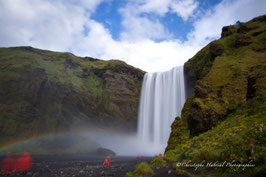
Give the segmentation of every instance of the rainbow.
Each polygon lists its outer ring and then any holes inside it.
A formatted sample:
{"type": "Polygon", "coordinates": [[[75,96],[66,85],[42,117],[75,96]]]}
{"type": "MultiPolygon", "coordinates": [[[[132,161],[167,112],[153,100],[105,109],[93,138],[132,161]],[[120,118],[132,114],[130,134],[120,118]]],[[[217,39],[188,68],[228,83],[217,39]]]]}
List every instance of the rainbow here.
{"type": "MultiPolygon", "coordinates": [[[[43,134],[39,136],[21,139],[18,139],[11,142],[11,141],[0,147],[0,154],[5,154],[9,152],[29,152],[24,150],[29,148],[36,153],[30,153],[34,154],[55,154],[47,151],[46,153],[46,149],[40,146],[38,146],[38,141],[40,141],[44,140],[43,142],[48,144],[51,139],[52,143],[56,138],[58,138],[63,141],[73,137],[75,141],[77,138],[77,143],[79,140],[79,138],[83,138],[90,134],[91,135],[95,134],[97,132],[98,135],[102,135],[106,134],[103,130],[100,130],[96,131],[84,131],[65,132],[53,133],[43,134]],[[35,149],[32,147],[37,147],[37,150],[35,149]],[[39,150],[41,150],[41,153],[38,151],[39,150]]],[[[85,142],[79,141],[84,144],[80,144],[82,145],[88,145],[89,141],[83,141],[85,142]]],[[[76,145],[74,141],[73,146],[75,146],[76,145]]]]}
{"type": "Polygon", "coordinates": [[[26,145],[31,143],[37,140],[44,139],[48,139],[56,137],[66,136],[75,135],[81,135],[81,133],[66,132],[63,132],[55,134],[48,133],[50,134],[43,134],[40,136],[32,137],[25,139],[26,138],[22,139],[18,139],[14,141],[11,141],[4,145],[0,147],[0,155],[1,153],[1,152],[5,152],[12,149],[13,148],[26,145]]]}

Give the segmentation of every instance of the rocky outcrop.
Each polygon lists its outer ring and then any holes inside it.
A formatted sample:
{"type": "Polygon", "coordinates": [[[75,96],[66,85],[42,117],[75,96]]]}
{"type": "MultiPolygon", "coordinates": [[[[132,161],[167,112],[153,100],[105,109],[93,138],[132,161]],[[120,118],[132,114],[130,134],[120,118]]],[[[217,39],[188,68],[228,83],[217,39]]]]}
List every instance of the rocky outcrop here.
{"type": "Polygon", "coordinates": [[[235,47],[237,48],[248,45],[252,43],[251,37],[247,36],[249,35],[241,34],[237,34],[235,43],[235,47]]]}
{"type": "Polygon", "coordinates": [[[100,147],[99,149],[98,147],[96,154],[99,156],[104,156],[105,157],[109,155],[115,156],[116,155],[115,152],[112,151],[112,150],[100,147]]]}
{"type": "Polygon", "coordinates": [[[222,31],[222,38],[212,42],[200,51],[184,65],[186,78],[187,77],[193,78],[189,80],[194,80],[194,93],[193,100],[191,103],[190,116],[187,120],[191,135],[194,136],[206,131],[217,125],[218,122],[224,120],[233,105],[237,105],[248,99],[255,97],[255,85],[256,78],[249,76],[252,70],[263,64],[264,53],[260,50],[262,46],[265,46],[264,38],[265,34],[264,26],[254,22],[261,22],[260,18],[258,18],[246,23],[241,23],[240,27],[232,26],[224,27],[222,31]],[[258,56],[254,58],[250,55],[258,56]],[[258,53],[254,53],[255,50],[258,53]]]}
{"type": "Polygon", "coordinates": [[[232,35],[235,31],[235,27],[230,26],[226,26],[222,28],[221,38],[222,38],[232,35]]]}
{"type": "Polygon", "coordinates": [[[264,23],[265,16],[263,16],[246,23],[241,23],[240,27],[232,26],[224,27],[222,31],[222,38],[212,42],[205,47],[200,51],[184,65],[185,76],[193,80],[194,93],[190,99],[188,109],[183,109],[188,112],[181,117],[187,122],[187,126],[190,132],[190,136],[195,136],[207,131],[216,126],[221,121],[225,120],[227,115],[238,105],[248,100],[256,98],[264,99],[265,95],[260,91],[258,91],[258,87],[260,84],[260,90],[264,87],[261,79],[264,78],[265,72],[265,52],[261,50],[255,50],[265,46],[265,39],[266,31],[264,23]],[[259,79],[261,83],[257,83],[259,79]]]}
{"type": "MultiPolygon", "coordinates": [[[[177,118],[172,125],[172,129],[165,153],[165,158],[171,162],[189,161],[197,163],[219,161],[235,161],[244,164],[253,161],[256,167],[245,172],[245,176],[258,176],[265,175],[265,149],[264,145],[266,128],[266,91],[266,52],[265,48],[266,34],[266,15],[256,18],[246,23],[240,23],[240,26],[230,26],[222,28],[222,35],[220,39],[212,42],[202,49],[192,58],[185,63],[184,68],[185,77],[190,79],[193,88],[193,92],[186,102],[182,110],[181,120],[177,118]]],[[[208,169],[201,169],[203,176],[210,173],[210,176],[220,174],[228,174],[228,176],[239,176],[236,173],[227,169],[213,170],[214,173],[208,169]]]]}
{"type": "Polygon", "coordinates": [[[129,131],[133,131],[136,127],[138,103],[141,85],[144,72],[121,61],[117,60],[113,60],[105,61],[88,57],[77,57],[70,53],[63,53],[41,50],[30,47],[16,47],[12,48],[0,48],[0,55],[0,133],[3,141],[13,137],[28,137],[33,135],[37,136],[41,134],[69,131],[74,128],[84,129],[95,126],[99,127],[120,128],[129,131]]]}
{"type": "Polygon", "coordinates": [[[217,56],[221,56],[223,54],[224,50],[224,48],[222,44],[218,43],[213,43],[215,44],[211,44],[209,48],[210,50],[211,58],[212,62],[217,56]]]}

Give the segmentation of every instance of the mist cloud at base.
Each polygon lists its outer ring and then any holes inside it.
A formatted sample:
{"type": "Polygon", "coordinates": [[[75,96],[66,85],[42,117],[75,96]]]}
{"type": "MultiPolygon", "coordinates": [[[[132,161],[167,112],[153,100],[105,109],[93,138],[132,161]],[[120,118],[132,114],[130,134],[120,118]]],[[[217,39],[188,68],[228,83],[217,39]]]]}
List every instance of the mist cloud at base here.
{"type": "Polygon", "coordinates": [[[91,131],[75,132],[64,134],[54,135],[46,137],[41,137],[26,141],[18,143],[14,145],[4,149],[0,150],[0,154],[5,154],[9,152],[17,153],[22,152],[30,152],[31,154],[42,155],[73,155],[77,154],[94,155],[98,156],[97,151],[100,148],[104,148],[109,150],[114,151],[117,156],[136,156],[140,155],[145,156],[153,156],[160,153],[160,149],[163,149],[163,147],[154,147],[154,145],[148,142],[144,142],[139,139],[135,133],[116,132],[111,130],[89,130],[91,131]]]}

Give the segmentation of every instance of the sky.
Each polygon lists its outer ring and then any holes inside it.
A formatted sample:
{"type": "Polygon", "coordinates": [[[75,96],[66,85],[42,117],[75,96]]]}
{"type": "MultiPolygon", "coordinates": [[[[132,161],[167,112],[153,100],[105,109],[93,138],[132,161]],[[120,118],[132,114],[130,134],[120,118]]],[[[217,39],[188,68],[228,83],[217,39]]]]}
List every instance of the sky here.
{"type": "Polygon", "coordinates": [[[219,39],[221,34],[221,30],[223,26],[232,25],[237,21],[246,22],[257,16],[266,14],[266,0],[0,0],[0,47],[25,46],[31,46],[37,48],[55,51],[66,52],[70,52],[78,56],[88,56],[105,60],[114,59],[119,59],[129,64],[148,72],[163,71],[169,70],[173,67],[181,65],[196,54],[199,50],[213,40],[219,39]]]}

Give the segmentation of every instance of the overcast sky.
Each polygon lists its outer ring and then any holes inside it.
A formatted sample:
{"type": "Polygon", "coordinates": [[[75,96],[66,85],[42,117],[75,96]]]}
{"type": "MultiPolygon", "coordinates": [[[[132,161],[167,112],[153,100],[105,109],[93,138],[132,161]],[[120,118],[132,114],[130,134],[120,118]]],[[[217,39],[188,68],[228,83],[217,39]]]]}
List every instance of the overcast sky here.
{"type": "Polygon", "coordinates": [[[64,52],[71,52],[78,56],[89,56],[106,60],[111,59],[119,59],[148,72],[167,70],[175,66],[181,65],[190,58],[200,49],[211,41],[220,37],[222,27],[228,25],[233,24],[238,20],[244,22],[260,15],[266,14],[266,0],[0,0],[0,47],[21,46],[32,46],[38,48],[64,52]]]}

